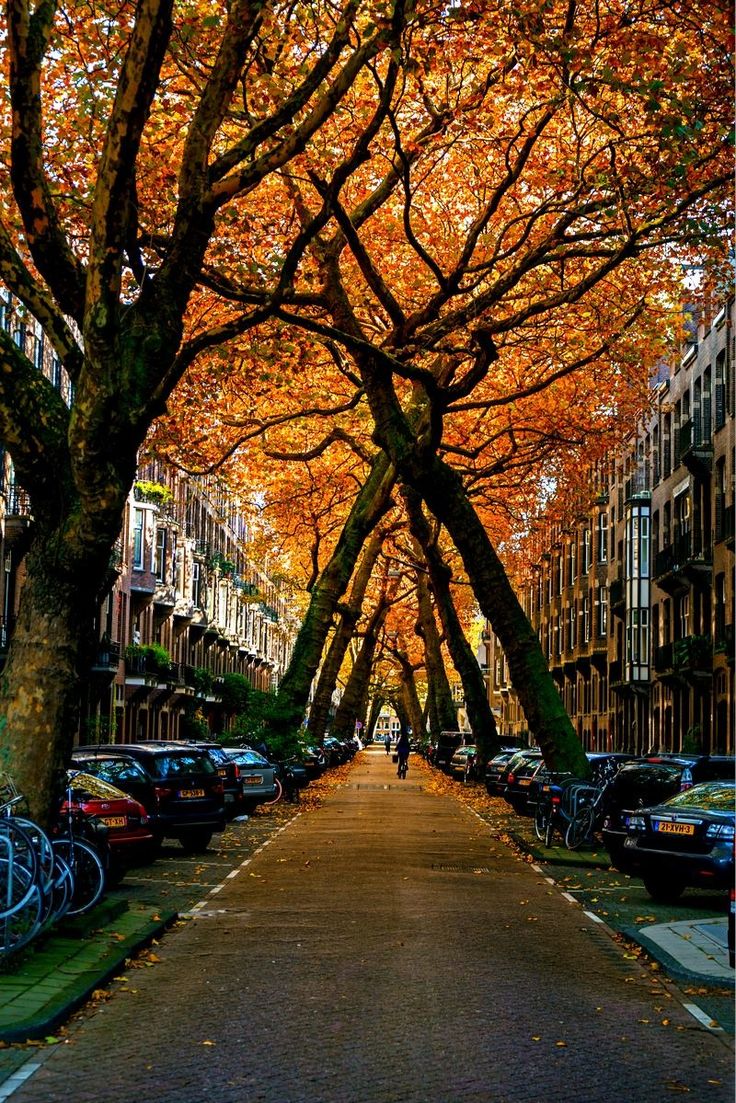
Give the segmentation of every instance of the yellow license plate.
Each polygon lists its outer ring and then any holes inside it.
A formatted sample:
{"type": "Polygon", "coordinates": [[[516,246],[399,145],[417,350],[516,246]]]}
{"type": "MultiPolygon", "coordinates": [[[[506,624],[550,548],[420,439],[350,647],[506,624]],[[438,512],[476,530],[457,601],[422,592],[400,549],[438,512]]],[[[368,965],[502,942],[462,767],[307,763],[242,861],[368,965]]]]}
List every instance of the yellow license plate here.
{"type": "Polygon", "coordinates": [[[244,779],[246,784],[251,785],[259,785],[263,783],[263,776],[248,776],[244,779]]]}
{"type": "Polygon", "coordinates": [[[123,816],[106,816],[102,817],[102,821],[106,826],[115,828],[127,826],[127,817],[123,816]]]}
{"type": "Polygon", "coordinates": [[[661,833],[665,833],[681,835],[694,835],[695,829],[694,824],[664,821],[654,821],[655,830],[661,833]]]}
{"type": "Polygon", "coordinates": [[[520,787],[523,786],[528,786],[532,783],[530,778],[521,778],[520,780],[519,778],[519,783],[520,787]]]}
{"type": "Polygon", "coordinates": [[[183,799],[196,799],[205,797],[205,791],[202,789],[192,789],[190,790],[181,790],[179,793],[179,797],[183,799]]]}
{"type": "Polygon", "coordinates": [[[221,768],[219,769],[218,770],[218,775],[222,777],[227,777],[227,769],[225,768],[221,768]]]}

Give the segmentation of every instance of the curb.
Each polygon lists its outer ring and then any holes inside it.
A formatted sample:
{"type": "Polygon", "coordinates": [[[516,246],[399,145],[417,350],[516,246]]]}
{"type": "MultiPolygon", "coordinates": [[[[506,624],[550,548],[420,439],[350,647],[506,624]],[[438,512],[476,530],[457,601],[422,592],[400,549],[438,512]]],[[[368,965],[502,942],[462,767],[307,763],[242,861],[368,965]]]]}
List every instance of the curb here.
{"type": "Polygon", "coordinates": [[[131,904],[126,910],[106,917],[101,928],[93,913],[86,919],[86,933],[56,931],[14,972],[0,976],[0,1041],[9,1044],[46,1038],[97,990],[116,974],[127,959],[158,937],[177,918],[178,912],[131,904]]]}

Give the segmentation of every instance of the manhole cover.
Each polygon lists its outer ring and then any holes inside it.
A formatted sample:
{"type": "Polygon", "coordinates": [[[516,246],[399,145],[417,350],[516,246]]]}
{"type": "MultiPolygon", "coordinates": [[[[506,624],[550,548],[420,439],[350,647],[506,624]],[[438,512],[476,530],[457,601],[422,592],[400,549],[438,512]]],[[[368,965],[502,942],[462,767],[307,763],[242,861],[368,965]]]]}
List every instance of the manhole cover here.
{"type": "Polygon", "coordinates": [[[489,867],[456,864],[432,864],[432,871],[458,873],[483,874],[490,874],[491,871],[489,867]]]}

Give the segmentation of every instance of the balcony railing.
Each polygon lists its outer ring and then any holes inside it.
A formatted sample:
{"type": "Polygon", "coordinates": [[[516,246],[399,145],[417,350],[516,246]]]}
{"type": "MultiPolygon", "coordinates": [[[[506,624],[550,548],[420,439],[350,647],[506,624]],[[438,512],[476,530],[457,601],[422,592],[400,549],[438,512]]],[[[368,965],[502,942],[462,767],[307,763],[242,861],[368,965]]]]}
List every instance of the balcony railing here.
{"type": "Polygon", "coordinates": [[[649,498],[651,491],[651,484],[647,473],[642,471],[635,474],[626,481],[624,487],[624,497],[627,502],[637,498],[649,498]]]}
{"type": "Polygon", "coordinates": [[[710,674],[712,667],[713,646],[710,636],[700,636],[692,635],[654,648],[654,670],[661,675],[669,673],[680,674],[710,674]]]}
{"type": "Polygon", "coordinates": [[[669,574],[683,570],[689,566],[710,566],[712,562],[712,549],[709,541],[704,538],[700,530],[693,530],[678,537],[670,544],[662,548],[655,556],[655,568],[654,577],[657,579],[669,574]]]}

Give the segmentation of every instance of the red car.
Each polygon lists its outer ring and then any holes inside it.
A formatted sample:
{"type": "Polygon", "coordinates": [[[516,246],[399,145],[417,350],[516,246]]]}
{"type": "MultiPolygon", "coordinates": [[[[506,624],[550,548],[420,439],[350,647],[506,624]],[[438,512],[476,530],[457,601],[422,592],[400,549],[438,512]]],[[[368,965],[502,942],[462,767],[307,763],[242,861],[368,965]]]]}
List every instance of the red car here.
{"type": "MultiPolygon", "coordinates": [[[[112,870],[123,868],[142,861],[150,860],[155,856],[157,845],[149,818],[144,807],[129,795],[109,783],[89,774],[70,771],[72,798],[72,808],[94,817],[105,825],[107,844],[112,870]]],[[[66,801],[62,807],[62,815],[67,811],[68,805],[66,801]]]]}

